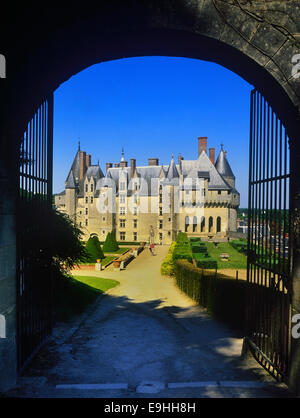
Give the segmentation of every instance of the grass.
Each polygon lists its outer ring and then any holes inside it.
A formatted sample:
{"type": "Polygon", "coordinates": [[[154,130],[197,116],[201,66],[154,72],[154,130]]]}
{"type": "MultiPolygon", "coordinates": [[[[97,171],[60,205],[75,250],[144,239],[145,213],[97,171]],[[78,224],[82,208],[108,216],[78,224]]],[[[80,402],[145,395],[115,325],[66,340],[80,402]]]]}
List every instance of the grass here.
{"type": "Polygon", "coordinates": [[[210,242],[205,242],[209,256],[217,261],[218,269],[247,269],[247,256],[239,252],[231,246],[229,242],[224,242],[218,243],[217,247],[215,247],[214,243],[210,242]],[[229,254],[229,261],[222,261],[220,257],[221,253],[225,253],[229,254]]]}
{"type": "Polygon", "coordinates": [[[120,248],[117,250],[111,253],[105,253],[105,255],[110,254],[122,254],[126,251],[130,249],[129,247],[127,248],[128,247],[123,247],[121,248],[120,248]]]}
{"type": "Polygon", "coordinates": [[[115,280],[101,278],[88,276],[75,276],[65,276],[57,278],[55,282],[54,293],[55,319],[58,321],[67,321],[74,316],[82,313],[87,309],[89,305],[93,303],[99,295],[116,286],[120,283],[115,280]]]}

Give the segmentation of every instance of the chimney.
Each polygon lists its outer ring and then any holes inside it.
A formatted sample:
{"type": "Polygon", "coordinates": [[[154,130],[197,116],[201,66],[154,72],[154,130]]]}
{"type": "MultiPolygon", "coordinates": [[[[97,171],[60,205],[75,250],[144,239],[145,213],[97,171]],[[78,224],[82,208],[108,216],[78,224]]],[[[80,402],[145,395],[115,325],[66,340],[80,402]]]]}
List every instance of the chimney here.
{"type": "Polygon", "coordinates": [[[91,155],[87,154],[86,157],[86,168],[90,167],[91,165],[91,155]]]}
{"type": "Polygon", "coordinates": [[[106,163],[106,173],[110,167],[111,169],[113,165],[112,163],[111,163],[106,163]]]}
{"type": "Polygon", "coordinates": [[[213,165],[215,165],[215,148],[209,148],[209,158],[213,165]]]}
{"type": "Polygon", "coordinates": [[[80,151],[80,180],[84,177],[86,170],[86,152],[80,151]]]}
{"type": "Polygon", "coordinates": [[[159,159],[157,158],[149,158],[148,161],[148,165],[151,166],[158,166],[159,162],[159,159]]]}
{"type": "Polygon", "coordinates": [[[203,150],[204,150],[206,154],[207,152],[207,137],[198,137],[198,156],[200,155],[203,150]]]}
{"type": "Polygon", "coordinates": [[[136,159],[133,159],[133,158],[129,161],[131,162],[130,177],[132,178],[134,175],[136,167],[136,159]]]}
{"type": "Polygon", "coordinates": [[[123,160],[120,162],[120,167],[125,168],[123,167],[127,167],[128,164],[127,161],[123,160]]]}

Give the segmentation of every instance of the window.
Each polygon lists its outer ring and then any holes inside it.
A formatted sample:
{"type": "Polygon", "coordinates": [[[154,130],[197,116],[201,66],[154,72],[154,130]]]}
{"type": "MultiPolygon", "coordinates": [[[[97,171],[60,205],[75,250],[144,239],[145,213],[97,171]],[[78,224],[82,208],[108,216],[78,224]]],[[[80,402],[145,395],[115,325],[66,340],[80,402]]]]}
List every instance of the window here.
{"type": "Polygon", "coordinates": [[[94,190],[94,184],[91,184],[91,192],[95,191],[94,190]]]}
{"type": "Polygon", "coordinates": [[[168,230],[168,236],[172,235],[171,234],[170,230],[169,232],[168,230]]]}
{"type": "Polygon", "coordinates": [[[120,182],[120,190],[124,191],[125,189],[125,182],[120,182]]]}
{"type": "Polygon", "coordinates": [[[159,198],[159,203],[162,203],[162,195],[160,195],[159,198]]]}
{"type": "Polygon", "coordinates": [[[125,201],[125,194],[120,194],[120,203],[123,203],[124,205],[125,201]]]}
{"type": "Polygon", "coordinates": [[[88,225],[88,219],[86,219],[85,224],[87,227],[88,225]]]}
{"type": "Polygon", "coordinates": [[[82,227],[82,222],[80,220],[79,226],[82,227]]]}
{"type": "Polygon", "coordinates": [[[161,206],[159,209],[159,216],[162,216],[163,215],[161,206]]]}
{"type": "Polygon", "coordinates": [[[137,221],[135,218],[133,221],[133,227],[136,228],[137,228],[137,221]]]}
{"type": "Polygon", "coordinates": [[[159,239],[161,242],[163,238],[163,234],[161,233],[159,233],[159,239]]]}
{"type": "Polygon", "coordinates": [[[88,203],[88,197],[85,198],[85,203],[88,203]]]}
{"type": "Polygon", "coordinates": [[[85,208],[85,214],[88,215],[88,208],[85,208]]]}
{"type": "Polygon", "coordinates": [[[120,228],[125,228],[125,219],[120,219],[120,228]]]}
{"type": "Polygon", "coordinates": [[[221,232],[221,217],[217,217],[217,232],[221,232]]]}
{"type": "Polygon", "coordinates": [[[159,229],[162,229],[163,227],[163,221],[161,220],[159,220],[159,229]]]}
{"type": "Polygon", "coordinates": [[[134,196],[134,203],[137,203],[138,197],[138,196],[136,193],[134,196]]]}
{"type": "Polygon", "coordinates": [[[125,215],[125,207],[121,206],[123,207],[120,207],[120,215],[125,215]]]}
{"type": "Polygon", "coordinates": [[[136,241],[137,241],[137,232],[133,232],[133,240],[136,241]]]}
{"type": "Polygon", "coordinates": [[[209,232],[212,232],[213,226],[213,218],[211,217],[209,217],[209,232]]]}
{"type": "Polygon", "coordinates": [[[219,195],[221,195],[221,191],[219,189],[218,194],[219,195]]]}
{"type": "Polygon", "coordinates": [[[134,213],[132,214],[137,215],[137,207],[134,207],[133,209],[134,213]]]}
{"type": "Polygon", "coordinates": [[[85,191],[88,192],[88,184],[86,184],[85,187],[85,191]]]}
{"type": "Polygon", "coordinates": [[[93,203],[93,197],[91,197],[90,202],[93,203]]]}
{"type": "Polygon", "coordinates": [[[201,224],[201,232],[204,232],[205,224],[205,217],[202,217],[201,224]]]}
{"type": "Polygon", "coordinates": [[[202,190],[202,196],[206,196],[206,191],[204,187],[202,190]]]}
{"type": "Polygon", "coordinates": [[[169,223],[171,220],[171,218],[168,218],[169,223]]]}
{"type": "Polygon", "coordinates": [[[185,232],[188,232],[189,224],[189,218],[187,215],[185,218],[185,232]]]}
{"type": "Polygon", "coordinates": [[[193,218],[193,232],[196,232],[197,226],[197,218],[195,215],[193,218]]]}
{"type": "Polygon", "coordinates": [[[82,215],[82,211],[78,212],[81,214],[79,215],[82,215]]]}
{"type": "Polygon", "coordinates": [[[105,221],[105,217],[103,217],[103,221],[105,221]]]}
{"type": "Polygon", "coordinates": [[[120,239],[121,241],[125,241],[125,232],[120,232],[120,239]]]}

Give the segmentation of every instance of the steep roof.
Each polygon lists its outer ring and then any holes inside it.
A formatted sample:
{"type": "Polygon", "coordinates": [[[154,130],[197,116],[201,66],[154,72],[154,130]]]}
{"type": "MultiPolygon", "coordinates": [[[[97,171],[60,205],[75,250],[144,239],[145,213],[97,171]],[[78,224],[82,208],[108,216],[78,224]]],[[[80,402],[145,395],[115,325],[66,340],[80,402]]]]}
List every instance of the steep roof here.
{"type": "Polygon", "coordinates": [[[68,189],[75,189],[76,186],[74,177],[73,170],[71,169],[65,183],[65,188],[68,189]]]}
{"type": "Polygon", "coordinates": [[[70,172],[73,172],[74,179],[77,183],[79,181],[80,175],[80,150],[78,147],[78,150],[73,161],[71,168],[67,177],[66,181],[68,181],[69,175],[70,177],[70,172]]]}
{"type": "Polygon", "coordinates": [[[215,165],[216,168],[221,175],[227,177],[235,178],[227,159],[225,153],[223,149],[221,149],[221,150],[218,157],[216,162],[215,165]]]}
{"type": "Polygon", "coordinates": [[[172,156],[170,164],[167,172],[166,177],[168,180],[172,180],[178,178],[179,178],[179,174],[175,163],[174,160],[173,156],[172,156]]]}
{"type": "Polygon", "coordinates": [[[186,160],[182,160],[182,170],[184,178],[208,178],[208,189],[214,190],[217,189],[222,189],[227,190],[231,188],[216,169],[205,152],[206,151],[202,151],[197,160],[191,160],[193,161],[186,160]]]}

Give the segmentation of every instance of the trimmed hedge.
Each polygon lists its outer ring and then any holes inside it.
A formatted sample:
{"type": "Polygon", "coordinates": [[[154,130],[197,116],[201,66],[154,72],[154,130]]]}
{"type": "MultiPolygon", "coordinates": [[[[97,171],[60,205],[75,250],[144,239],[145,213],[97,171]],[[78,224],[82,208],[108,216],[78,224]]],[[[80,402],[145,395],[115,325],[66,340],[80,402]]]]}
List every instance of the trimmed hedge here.
{"type": "Polygon", "coordinates": [[[180,232],[177,237],[176,244],[175,244],[172,256],[172,260],[175,270],[176,268],[176,260],[183,259],[187,260],[191,263],[193,262],[193,258],[192,253],[190,242],[186,233],[180,232]]]}
{"type": "MultiPolygon", "coordinates": [[[[176,276],[176,281],[179,288],[200,305],[206,308],[212,316],[239,331],[240,335],[243,336],[245,330],[246,320],[246,298],[255,299],[258,297],[266,302],[266,309],[269,309],[269,318],[273,325],[270,337],[270,341],[273,351],[280,351],[282,324],[285,320],[282,316],[282,301],[283,295],[275,289],[248,282],[243,280],[239,281],[219,273],[200,269],[183,260],[177,261],[176,276]]],[[[253,308],[248,311],[249,322],[247,325],[248,329],[255,328],[256,313],[253,308]]],[[[285,304],[289,305],[289,294],[284,294],[285,304]]]]}
{"type": "Polygon", "coordinates": [[[92,263],[96,263],[98,258],[99,259],[104,259],[105,257],[100,245],[99,241],[97,236],[93,236],[88,239],[88,240],[85,247],[87,254],[85,261],[88,262],[92,263]]]}
{"type": "Polygon", "coordinates": [[[108,253],[111,252],[111,253],[118,250],[119,248],[119,247],[116,240],[115,233],[114,231],[110,232],[109,232],[106,237],[106,240],[103,246],[103,251],[108,253]]]}
{"type": "Polygon", "coordinates": [[[174,268],[172,256],[176,243],[177,242],[173,242],[170,246],[168,252],[163,261],[161,265],[161,270],[160,270],[162,275],[168,275],[170,276],[174,274],[174,268]]]}
{"type": "Polygon", "coordinates": [[[230,245],[239,252],[242,253],[246,253],[247,251],[247,242],[243,241],[235,240],[231,241],[230,240],[230,245]]]}
{"type": "Polygon", "coordinates": [[[191,237],[190,240],[191,243],[200,243],[201,239],[200,237],[191,237]]]}
{"type": "Polygon", "coordinates": [[[219,274],[218,273],[199,269],[188,262],[184,260],[178,260],[176,267],[176,281],[179,288],[195,301],[205,308],[215,317],[227,323],[237,330],[244,331],[245,319],[246,293],[247,281],[238,281],[219,274]]]}

